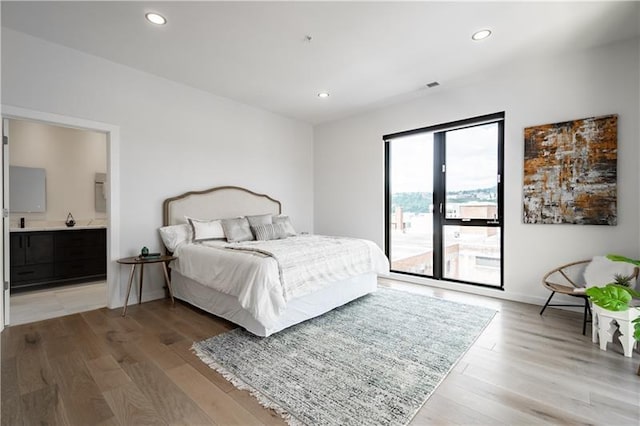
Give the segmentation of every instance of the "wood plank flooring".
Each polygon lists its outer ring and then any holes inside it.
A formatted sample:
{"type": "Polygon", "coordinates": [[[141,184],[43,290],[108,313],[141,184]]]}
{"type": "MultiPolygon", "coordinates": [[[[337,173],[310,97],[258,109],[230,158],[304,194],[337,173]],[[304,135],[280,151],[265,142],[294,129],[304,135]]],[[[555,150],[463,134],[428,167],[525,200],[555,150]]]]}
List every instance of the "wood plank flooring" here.
{"type": "MultiPolygon", "coordinates": [[[[120,310],[100,309],[8,328],[2,333],[1,354],[1,425],[283,425],[283,421],[275,412],[262,407],[245,391],[240,391],[200,361],[190,350],[191,343],[233,329],[232,324],[181,303],[172,308],[165,300],[129,306],[127,318],[120,317],[120,310]]],[[[411,424],[575,424],[640,425],[640,377],[635,374],[640,361],[637,349],[632,359],[623,357],[620,344],[610,346],[606,353],[581,334],[581,314],[549,308],[543,317],[537,315],[540,307],[380,279],[379,285],[497,309],[499,313],[414,418],[411,424]]]]}

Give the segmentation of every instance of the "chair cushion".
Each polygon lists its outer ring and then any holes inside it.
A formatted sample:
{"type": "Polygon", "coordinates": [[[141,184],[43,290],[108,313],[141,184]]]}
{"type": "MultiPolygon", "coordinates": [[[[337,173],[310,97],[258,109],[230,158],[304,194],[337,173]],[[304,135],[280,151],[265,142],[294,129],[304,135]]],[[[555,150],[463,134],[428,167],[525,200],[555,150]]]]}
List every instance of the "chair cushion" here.
{"type": "MultiPolygon", "coordinates": [[[[595,256],[585,269],[584,276],[586,287],[604,286],[615,281],[614,275],[618,274],[626,276],[632,276],[634,273],[635,266],[631,264],[622,262],[615,262],[610,260],[603,256],[595,256]]],[[[635,287],[635,281],[632,279],[631,287],[635,287]]]]}

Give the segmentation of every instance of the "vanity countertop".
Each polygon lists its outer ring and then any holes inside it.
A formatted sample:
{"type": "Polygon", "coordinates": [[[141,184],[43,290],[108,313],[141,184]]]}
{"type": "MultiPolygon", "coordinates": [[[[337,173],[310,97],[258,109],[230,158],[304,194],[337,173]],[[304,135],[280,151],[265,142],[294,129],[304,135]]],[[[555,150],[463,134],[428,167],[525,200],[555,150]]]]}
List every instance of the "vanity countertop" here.
{"type": "Polygon", "coordinates": [[[34,227],[24,227],[26,228],[12,227],[10,228],[10,232],[27,232],[50,231],[77,230],[92,229],[103,229],[108,227],[105,225],[92,225],[78,226],[68,227],[66,225],[62,226],[52,226],[44,227],[46,226],[34,227]]]}
{"type": "Polygon", "coordinates": [[[10,227],[10,232],[28,232],[51,231],[76,230],[97,229],[107,228],[106,220],[96,219],[93,220],[82,220],[77,222],[75,226],[71,227],[67,227],[62,221],[33,221],[33,223],[27,223],[25,228],[21,228],[15,224],[12,223],[10,227]]]}

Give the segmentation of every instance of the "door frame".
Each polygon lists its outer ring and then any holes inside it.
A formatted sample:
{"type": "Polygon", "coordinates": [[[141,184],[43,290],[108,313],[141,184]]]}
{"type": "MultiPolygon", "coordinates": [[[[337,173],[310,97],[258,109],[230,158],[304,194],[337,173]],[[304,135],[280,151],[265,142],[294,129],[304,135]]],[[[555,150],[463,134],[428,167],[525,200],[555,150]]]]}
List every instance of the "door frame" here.
{"type": "MultiPolygon", "coordinates": [[[[107,137],[107,224],[107,306],[112,309],[118,307],[121,299],[120,290],[120,281],[118,265],[116,261],[119,257],[120,249],[119,231],[120,227],[120,175],[119,166],[120,144],[120,127],[116,125],[56,114],[22,108],[1,104],[2,118],[34,121],[47,124],[105,133],[107,137]]],[[[4,325],[9,325],[10,314],[8,310],[10,289],[3,292],[5,310],[4,315],[4,325]]],[[[9,228],[7,219],[7,225],[3,227],[3,240],[7,241],[9,228]]],[[[7,265],[5,261],[3,279],[8,279],[9,273],[7,265]]],[[[6,181],[3,193],[7,187],[6,181]]],[[[5,260],[7,250],[5,245],[5,260]]]]}
{"type": "MultiPolygon", "coordinates": [[[[5,282],[8,283],[8,273],[6,270],[9,263],[7,252],[9,248],[8,233],[4,231],[8,228],[8,217],[5,219],[5,210],[2,208],[2,238],[0,242],[0,280],[2,288],[2,296],[0,299],[0,331],[4,330],[5,324],[8,320],[10,304],[8,284],[5,288],[5,282]],[[7,318],[5,321],[5,312],[7,318]]],[[[8,146],[4,143],[8,132],[8,120],[1,117],[2,121],[2,146],[1,155],[0,186],[2,193],[0,200],[2,204],[1,208],[5,206],[5,197],[9,192],[8,181],[7,177],[9,165],[8,160],[8,146]]]]}

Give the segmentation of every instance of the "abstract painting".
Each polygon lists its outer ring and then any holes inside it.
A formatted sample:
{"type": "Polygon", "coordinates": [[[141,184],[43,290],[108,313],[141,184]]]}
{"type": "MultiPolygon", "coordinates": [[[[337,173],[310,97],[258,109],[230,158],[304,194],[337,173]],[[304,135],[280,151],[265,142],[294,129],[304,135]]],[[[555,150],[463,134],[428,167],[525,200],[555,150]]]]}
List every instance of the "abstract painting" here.
{"type": "Polygon", "coordinates": [[[524,133],[525,146],[524,153],[524,200],[523,219],[524,223],[547,224],[617,225],[617,114],[525,128],[524,133]]]}

